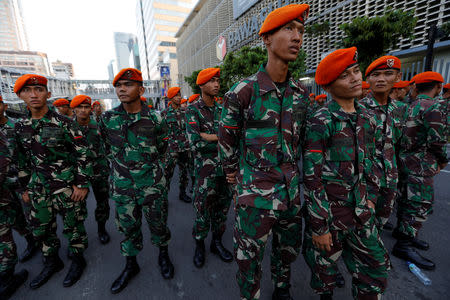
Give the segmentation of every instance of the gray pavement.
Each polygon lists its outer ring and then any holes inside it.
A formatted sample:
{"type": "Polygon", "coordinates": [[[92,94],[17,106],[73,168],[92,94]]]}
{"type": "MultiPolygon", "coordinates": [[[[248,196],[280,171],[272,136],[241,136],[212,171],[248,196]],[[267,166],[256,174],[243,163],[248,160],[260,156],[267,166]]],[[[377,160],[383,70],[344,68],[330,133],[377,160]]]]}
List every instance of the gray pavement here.
{"type": "MultiPolygon", "coordinates": [[[[62,242],[60,254],[65,264],[64,270],[53,276],[49,282],[37,290],[31,290],[28,285],[31,279],[38,275],[42,267],[40,254],[24,264],[18,264],[17,269],[26,268],[30,273],[29,279],[11,299],[162,299],[205,299],[224,300],[239,299],[239,293],[235,279],[236,263],[224,263],[207,251],[206,265],[201,269],[196,269],[192,262],[194,243],[191,236],[191,231],[194,215],[192,205],[178,201],[178,174],[176,170],[169,196],[169,225],[172,232],[172,239],[169,247],[170,255],[175,266],[175,277],[171,280],[164,280],[160,275],[157,263],[158,249],[151,245],[148,226],[144,226],[144,248],[137,258],[142,271],[119,295],[112,295],[109,291],[111,284],[123,269],[125,261],[119,252],[119,243],[122,237],[116,229],[113,219],[113,209],[107,227],[111,235],[111,242],[107,245],[101,245],[97,238],[94,216],[95,201],[91,194],[88,199],[89,216],[86,222],[89,239],[89,247],[85,254],[88,266],[79,282],[70,288],[63,288],[62,283],[71,262],[66,257],[67,243],[62,234],[61,220],[59,218],[58,233],[62,242]]],[[[432,279],[432,285],[426,287],[408,271],[404,262],[392,256],[393,269],[390,273],[389,286],[383,299],[449,299],[450,289],[450,235],[447,231],[450,227],[450,166],[437,176],[435,182],[435,205],[434,213],[426,223],[421,233],[421,237],[431,243],[431,249],[425,254],[437,262],[437,270],[424,272],[432,279]]],[[[292,294],[295,299],[318,299],[309,286],[310,272],[305,263],[303,257],[299,256],[292,268],[292,294]]],[[[272,288],[269,262],[270,246],[267,246],[264,262],[261,299],[266,300],[271,299],[272,288]]],[[[351,280],[346,271],[341,261],[340,268],[347,280],[345,288],[336,290],[334,299],[351,299],[351,280]]],[[[224,243],[228,249],[232,249],[232,230],[234,211],[230,208],[228,226],[224,239],[224,243]]],[[[384,232],[382,237],[389,251],[395,243],[389,232],[384,232]]],[[[25,240],[16,235],[19,252],[25,248],[25,240]]],[[[206,242],[209,249],[210,236],[206,242]]]]}

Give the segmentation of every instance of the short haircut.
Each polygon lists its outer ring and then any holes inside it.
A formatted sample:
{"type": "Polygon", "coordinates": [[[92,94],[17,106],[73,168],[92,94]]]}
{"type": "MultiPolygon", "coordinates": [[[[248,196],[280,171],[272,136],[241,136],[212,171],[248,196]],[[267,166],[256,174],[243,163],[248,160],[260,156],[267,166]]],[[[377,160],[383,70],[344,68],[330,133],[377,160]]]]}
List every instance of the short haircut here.
{"type": "Polygon", "coordinates": [[[420,93],[426,93],[430,91],[436,87],[439,83],[435,81],[431,82],[428,82],[424,83],[416,84],[416,88],[419,94],[420,93]]]}

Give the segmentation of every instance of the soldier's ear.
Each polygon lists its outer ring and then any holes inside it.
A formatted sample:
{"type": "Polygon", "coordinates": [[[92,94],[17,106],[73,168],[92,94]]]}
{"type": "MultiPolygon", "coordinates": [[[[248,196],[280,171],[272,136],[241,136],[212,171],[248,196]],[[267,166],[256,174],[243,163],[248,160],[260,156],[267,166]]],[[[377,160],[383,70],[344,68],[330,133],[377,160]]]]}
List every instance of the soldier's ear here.
{"type": "Polygon", "coordinates": [[[144,96],[143,95],[145,92],[145,88],[143,86],[139,86],[139,92],[140,96],[144,96]]]}
{"type": "Polygon", "coordinates": [[[51,92],[48,92],[47,97],[47,99],[51,98],[51,92]]]}
{"type": "Polygon", "coordinates": [[[402,72],[400,71],[398,71],[397,74],[395,82],[401,81],[402,76],[402,72]]]}

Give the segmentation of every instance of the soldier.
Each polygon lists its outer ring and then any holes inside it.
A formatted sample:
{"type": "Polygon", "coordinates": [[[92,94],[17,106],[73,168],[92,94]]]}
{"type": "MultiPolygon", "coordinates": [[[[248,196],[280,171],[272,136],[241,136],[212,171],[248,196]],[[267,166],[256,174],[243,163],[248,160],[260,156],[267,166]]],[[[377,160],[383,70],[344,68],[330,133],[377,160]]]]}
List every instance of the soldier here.
{"type": "Polygon", "coordinates": [[[414,263],[421,268],[431,270],[435,268],[435,264],[430,260],[424,257],[413,248],[420,248],[417,238],[419,230],[432,212],[434,197],[433,177],[439,173],[448,163],[445,147],[446,143],[445,128],[443,121],[443,116],[439,104],[434,98],[440,94],[442,88],[443,78],[439,73],[428,71],[415,76],[414,80],[418,95],[416,100],[409,106],[406,126],[402,143],[403,147],[400,151],[400,159],[402,171],[406,176],[404,189],[406,193],[398,200],[397,217],[397,226],[394,231],[397,241],[393,249],[393,255],[400,258],[414,263]]]}
{"type": "Polygon", "coordinates": [[[195,159],[195,169],[194,206],[196,216],[192,233],[196,244],[195,253],[193,259],[194,265],[198,268],[203,267],[205,260],[205,246],[204,241],[211,229],[213,235],[210,247],[210,251],[218,256],[224,262],[232,262],[232,254],[222,245],[222,237],[225,231],[227,215],[232,196],[231,188],[227,183],[218,154],[217,138],[220,117],[223,107],[214,100],[220,90],[220,68],[207,68],[199,72],[196,82],[201,90],[201,95],[197,101],[188,107],[186,114],[187,125],[186,130],[190,146],[195,159]]]}
{"type": "Polygon", "coordinates": [[[316,95],[315,101],[316,99],[316,103],[320,106],[319,107],[325,106],[324,105],[327,101],[327,95],[325,94],[321,94],[317,96],[316,95]]]}
{"type": "Polygon", "coordinates": [[[361,99],[367,97],[367,96],[370,92],[370,84],[368,82],[364,81],[362,83],[362,93],[359,99],[361,99]]]}
{"type": "Polygon", "coordinates": [[[61,99],[58,99],[53,102],[53,106],[57,108],[58,112],[62,115],[69,117],[71,120],[74,116],[72,109],[70,109],[70,104],[68,100],[63,98],[59,98],[61,99]]]}
{"type": "MultiPolygon", "coordinates": [[[[12,232],[12,228],[18,226],[18,209],[21,209],[20,203],[16,203],[16,199],[12,198],[7,186],[6,179],[8,172],[8,168],[11,161],[11,153],[6,136],[0,130],[0,187],[1,191],[0,198],[0,252],[1,256],[0,261],[0,299],[8,299],[26,280],[28,276],[28,271],[24,269],[15,274],[15,266],[17,263],[17,259],[16,244],[15,244],[12,232]]],[[[20,225],[24,226],[22,230],[26,228],[24,222],[20,225]]]]}
{"type": "Polygon", "coordinates": [[[179,193],[179,200],[183,201],[190,204],[192,200],[186,193],[186,189],[188,182],[187,166],[189,158],[187,150],[188,146],[188,143],[186,135],[186,127],[185,110],[180,108],[181,100],[180,87],[171,87],[167,94],[169,99],[171,99],[171,106],[162,112],[162,116],[166,121],[168,129],[168,150],[166,154],[165,176],[167,183],[167,190],[170,190],[170,182],[176,165],[178,164],[180,170],[179,175],[180,180],[179,193]]]}
{"type": "Polygon", "coordinates": [[[186,110],[187,106],[188,99],[182,99],[180,103],[180,105],[181,109],[186,110]]]}
{"type": "Polygon", "coordinates": [[[30,282],[31,289],[37,289],[49,280],[53,274],[63,269],[64,265],[58,254],[60,242],[56,234],[57,226],[56,217],[58,213],[62,216],[64,227],[63,233],[69,242],[69,253],[72,263],[63,283],[65,287],[71,286],[79,280],[86,265],[83,253],[88,244],[84,221],[87,215],[84,202],[87,196],[89,184],[88,178],[92,175],[92,168],[87,156],[87,142],[77,124],[66,117],[58,114],[47,106],[47,100],[51,95],[47,88],[47,79],[41,75],[27,74],[18,78],[14,86],[14,91],[26,104],[30,111],[29,115],[15,124],[15,137],[17,145],[19,180],[23,202],[31,203],[30,222],[34,238],[42,245],[42,252],[44,260],[44,267],[40,274],[30,282]]]}
{"type": "MultiPolygon", "coordinates": [[[[193,194],[193,189],[195,185],[195,181],[194,162],[194,155],[190,147],[188,149],[189,156],[188,167],[188,172],[191,179],[191,186],[190,193],[193,194]]],[[[188,99],[188,106],[192,105],[195,101],[197,101],[200,95],[201,94],[192,94],[188,99]]]]}
{"type": "MultiPolygon", "coordinates": [[[[400,141],[406,117],[406,105],[389,97],[391,90],[396,82],[400,81],[401,75],[400,69],[401,67],[401,61],[395,56],[382,56],[371,63],[368,67],[365,73],[366,79],[370,85],[371,93],[366,97],[358,102],[374,115],[377,125],[374,135],[375,139],[376,153],[375,159],[378,170],[381,174],[379,190],[373,191],[369,191],[369,196],[371,201],[376,204],[376,219],[379,231],[386,224],[392,211],[397,194],[398,175],[397,159],[396,155],[400,147],[400,141]]],[[[388,228],[392,229],[392,225],[388,228]]]]}
{"type": "Polygon", "coordinates": [[[102,113],[102,108],[101,103],[97,100],[92,103],[92,110],[94,114],[96,122],[99,122],[99,119],[102,113]]]}
{"type": "Polygon", "coordinates": [[[315,99],[316,95],[314,93],[310,93],[309,96],[309,100],[310,104],[311,104],[315,103],[315,99]]]}
{"type": "Polygon", "coordinates": [[[71,101],[70,106],[74,111],[76,116],[76,120],[82,131],[89,145],[88,158],[92,163],[93,175],[90,181],[97,204],[95,212],[95,219],[98,224],[98,236],[101,243],[106,245],[109,241],[110,237],[106,230],[105,226],[106,222],[109,218],[110,207],[109,206],[109,185],[108,181],[109,171],[109,167],[97,123],[90,116],[92,112],[91,101],[91,97],[84,95],[77,95],[71,101]]]}
{"type": "Polygon", "coordinates": [[[404,102],[409,90],[409,81],[397,81],[393,86],[390,93],[390,98],[401,102],[404,102]]]}
{"type": "Polygon", "coordinates": [[[450,84],[447,84],[443,86],[442,96],[438,98],[438,101],[440,105],[440,109],[443,114],[445,129],[445,135],[448,137],[450,133],[450,128],[449,130],[450,122],[450,84]]]}
{"type": "Polygon", "coordinates": [[[110,193],[116,207],[116,225],[125,238],[121,243],[121,254],[126,257],[126,265],[120,276],[112,283],[111,292],[115,294],[123,290],[131,279],[139,273],[140,269],[136,259],[137,254],[143,249],[143,238],[141,229],[143,212],[150,228],[152,243],[159,248],[159,255],[158,262],[162,276],[166,279],[173,278],[174,268],[168,253],[168,243],[170,239],[170,232],[167,226],[168,203],[163,161],[167,146],[167,127],[161,116],[154,111],[149,109],[146,104],[139,100],[144,91],[142,75],[138,69],[127,68],[122,70],[114,77],[113,84],[121,104],[117,107],[104,113],[100,119],[99,127],[111,166],[110,177],[110,193]]]}
{"type": "Polygon", "coordinates": [[[18,180],[17,168],[15,164],[17,160],[16,149],[16,145],[14,135],[14,127],[15,125],[11,119],[4,116],[8,106],[4,101],[0,95],[0,130],[7,138],[10,151],[11,160],[7,177],[6,178],[5,184],[11,198],[9,208],[14,211],[15,224],[13,228],[27,240],[27,246],[23,253],[19,257],[19,262],[25,262],[32,258],[39,249],[39,246],[34,239],[27,221],[29,216],[30,206],[24,206],[19,196],[16,191],[19,187],[18,180]]]}
{"type": "Polygon", "coordinates": [[[236,84],[226,93],[219,134],[219,141],[221,157],[228,182],[235,185],[236,195],[234,238],[234,252],[238,267],[237,278],[241,299],[259,299],[260,295],[261,265],[268,237],[272,232],[271,274],[274,287],[272,299],[292,299],[290,295],[290,270],[300,251],[302,228],[300,194],[300,171],[297,163],[300,158],[303,135],[309,103],[307,89],[288,74],[288,63],[296,60],[303,42],[304,24],[309,12],[309,4],[292,4],[276,9],[268,15],[262,25],[259,33],[268,51],[268,60],[265,65],[261,65],[257,73],[236,84]]]}
{"type": "Polygon", "coordinates": [[[375,221],[375,204],[368,196],[369,187],[375,190],[381,174],[373,168],[375,152],[374,135],[376,123],[372,115],[355,99],[359,97],[362,91],[361,87],[362,77],[357,60],[357,47],[335,50],[323,59],[317,67],[315,78],[317,83],[331,95],[332,99],[308,119],[304,153],[304,175],[306,212],[304,250],[305,259],[312,271],[311,286],[321,299],[332,299],[333,290],[336,284],[336,261],[342,256],[347,267],[353,278],[353,295],[355,299],[379,299],[386,288],[388,271],[390,264],[388,254],[382,243],[375,221]]]}

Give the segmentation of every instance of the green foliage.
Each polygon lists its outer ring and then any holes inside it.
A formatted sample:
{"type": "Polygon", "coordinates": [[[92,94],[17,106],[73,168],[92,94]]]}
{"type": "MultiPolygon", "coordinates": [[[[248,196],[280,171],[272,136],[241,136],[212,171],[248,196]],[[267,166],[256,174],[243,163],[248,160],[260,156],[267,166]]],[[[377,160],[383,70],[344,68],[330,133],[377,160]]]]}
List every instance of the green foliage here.
{"type": "Polygon", "coordinates": [[[395,49],[401,38],[405,38],[412,39],[417,19],[414,15],[414,11],[393,10],[388,7],[384,15],[371,18],[363,17],[356,18],[350,23],[340,25],[340,29],[344,31],[345,37],[339,47],[350,47],[355,46],[358,48],[359,62],[362,70],[365,70],[368,65],[375,59],[386,54],[389,49],[395,49]]]}
{"type": "Polygon", "coordinates": [[[440,27],[440,28],[442,32],[443,37],[440,39],[446,39],[450,38],[450,22],[447,22],[443,24],[440,27]]]}
{"type": "Polygon", "coordinates": [[[306,26],[305,32],[308,34],[315,35],[321,35],[329,32],[330,26],[330,25],[329,21],[326,21],[322,23],[316,23],[306,26]]]}
{"type": "MultiPolygon", "coordinates": [[[[223,95],[237,82],[257,72],[261,64],[265,64],[267,60],[267,52],[265,48],[259,47],[250,47],[246,46],[237,51],[228,53],[222,65],[217,67],[221,67],[221,89],[219,95],[223,95]]],[[[294,78],[298,80],[305,71],[306,67],[304,62],[307,54],[301,49],[296,61],[289,64],[289,70],[294,78]]],[[[194,93],[200,93],[200,88],[195,84],[199,70],[193,72],[191,76],[185,76],[185,80],[190,86],[194,93]]]]}

